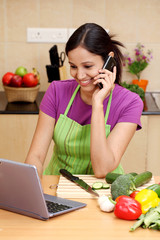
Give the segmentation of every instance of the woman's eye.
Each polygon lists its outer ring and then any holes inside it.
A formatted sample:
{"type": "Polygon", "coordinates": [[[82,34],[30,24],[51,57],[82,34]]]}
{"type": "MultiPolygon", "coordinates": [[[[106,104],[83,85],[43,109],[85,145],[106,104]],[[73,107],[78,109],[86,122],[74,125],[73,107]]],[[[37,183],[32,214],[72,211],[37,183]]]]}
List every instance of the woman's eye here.
{"type": "Polygon", "coordinates": [[[75,69],[76,67],[77,66],[71,65],[70,64],[70,68],[75,69]]]}
{"type": "MultiPolygon", "coordinates": [[[[92,68],[94,66],[92,65],[84,65],[83,67],[87,69],[92,68]]],[[[78,68],[74,65],[70,65],[70,68],[74,69],[78,68]]]]}
{"type": "Polygon", "coordinates": [[[91,68],[93,66],[91,65],[86,65],[85,68],[91,68]]]}

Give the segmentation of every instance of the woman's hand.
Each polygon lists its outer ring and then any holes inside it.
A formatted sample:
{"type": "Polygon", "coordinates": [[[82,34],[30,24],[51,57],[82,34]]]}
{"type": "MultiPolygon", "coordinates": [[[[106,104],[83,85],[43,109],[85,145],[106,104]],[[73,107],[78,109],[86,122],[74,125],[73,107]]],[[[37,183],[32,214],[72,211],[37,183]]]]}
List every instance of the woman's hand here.
{"type": "Polygon", "coordinates": [[[102,104],[105,98],[109,95],[111,91],[114,87],[114,83],[116,78],[116,67],[114,67],[112,72],[106,69],[101,69],[100,68],[99,73],[94,79],[95,80],[93,84],[96,85],[99,83],[102,83],[103,87],[101,90],[97,85],[97,88],[94,93],[92,97],[93,104],[98,101],[99,102],[102,104]]]}

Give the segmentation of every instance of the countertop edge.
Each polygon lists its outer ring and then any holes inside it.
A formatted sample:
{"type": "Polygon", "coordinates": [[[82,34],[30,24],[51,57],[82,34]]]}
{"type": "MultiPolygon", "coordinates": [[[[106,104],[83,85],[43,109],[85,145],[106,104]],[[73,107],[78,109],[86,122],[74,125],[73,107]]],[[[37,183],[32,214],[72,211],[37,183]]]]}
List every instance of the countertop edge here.
{"type": "MultiPolygon", "coordinates": [[[[35,102],[33,103],[16,102],[12,103],[8,103],[4,90],[3,93],[1,90],[0,95],[0,114],[24,114],[22,115],[30,114],[32,115],[39,114],[39,107],[42,99],[45,93],[46,92],[39,92],[35,102]]],[[[157,102],[157,98],[160,102],[160,92],[146,92],[145,95],[144,105],[144,109],[142,113],[142,115],[160,115],[160,111],[159,102],[157,102]]]]}

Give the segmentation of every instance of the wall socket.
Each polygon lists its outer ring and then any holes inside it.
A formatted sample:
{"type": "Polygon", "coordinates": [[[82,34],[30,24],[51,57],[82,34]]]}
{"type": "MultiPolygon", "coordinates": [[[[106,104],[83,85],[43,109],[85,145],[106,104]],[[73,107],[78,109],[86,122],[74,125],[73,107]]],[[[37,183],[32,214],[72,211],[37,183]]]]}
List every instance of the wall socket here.
{"type": "Polygon", "coordinates": [[[68,39],[68,30],[65,28],[27,28],[27,42],[40,43],[65,43],[68,39]]]}
{"type": "MultiPolygon", "coordinates": [[[[74,28],[68,28],[70,29],[64,28],[27,28],[27,42],[38,43],[66,43],[68,39],[76,29],[74,28]]],[[[109,32],[109,29],[106,29],[107,32],[109,32]]]]}

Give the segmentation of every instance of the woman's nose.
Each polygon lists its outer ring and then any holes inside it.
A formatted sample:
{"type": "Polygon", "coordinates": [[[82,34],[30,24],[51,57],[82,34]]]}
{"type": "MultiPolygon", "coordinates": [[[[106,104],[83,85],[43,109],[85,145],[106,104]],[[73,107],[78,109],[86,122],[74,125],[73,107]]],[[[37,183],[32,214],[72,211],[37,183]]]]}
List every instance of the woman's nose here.
{"type": "Polygon", "coordinates": [[[77,70],[77,78],[81,80],[82,79],[84,79],[86,75],[84,71],[80,70],[77,70]]]}

